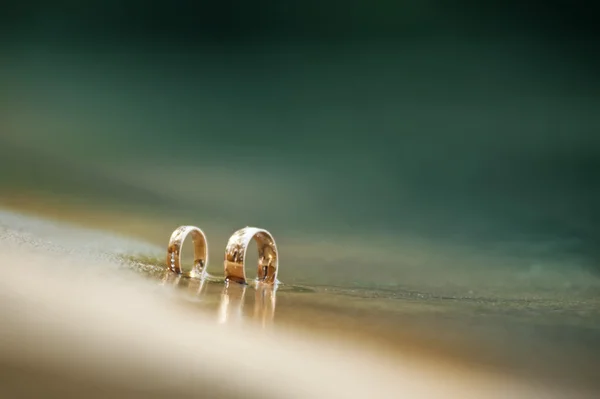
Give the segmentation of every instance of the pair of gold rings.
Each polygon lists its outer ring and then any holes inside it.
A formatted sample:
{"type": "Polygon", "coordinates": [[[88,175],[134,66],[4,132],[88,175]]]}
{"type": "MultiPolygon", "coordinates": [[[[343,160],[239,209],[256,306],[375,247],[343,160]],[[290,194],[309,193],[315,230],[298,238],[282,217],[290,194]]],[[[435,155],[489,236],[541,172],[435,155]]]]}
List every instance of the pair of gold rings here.
{"type": "MultiPolygon", "coordinates": [[[[256,241],[258,249],[258,260],[257,281],[267,284],[273,284],[277,283],[278,261],[278,253],[274,238],[269,232],[263,229],[252,227],[245,227],[235,232],[229,239],[225,250],[224,269],[225,280],[246,284],[245,263],[245,258],[248,246],[252,240],[256,241]]],[[[191,235],[194,248],[194,260],[192,269],[188,276],[203,278],[207,276],[206,267],[208,263],[208,244],[205,233],[197,226],[179,226],[172,234],[169,242],[167,256],[167,268],[178,274],[184,274],[181,265],[181,250],[184,242],[188,235],[191,235]]]]}

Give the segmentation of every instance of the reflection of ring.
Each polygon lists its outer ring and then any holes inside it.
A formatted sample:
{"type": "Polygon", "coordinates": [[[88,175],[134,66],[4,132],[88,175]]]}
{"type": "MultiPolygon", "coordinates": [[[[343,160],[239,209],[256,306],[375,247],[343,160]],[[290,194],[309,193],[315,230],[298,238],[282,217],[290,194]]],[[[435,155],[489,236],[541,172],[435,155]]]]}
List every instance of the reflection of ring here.
{"type": "Polygon", "coordinates": [[[167,267],[171,270],[179,274],[183,274],[181,266],[181,249],[188,234],[191,234],[194,247],[194,261],[192,270],[187,274],[190,276],[203,277],[205,273],[205,268],[208,262],[208,244],[205,235],[202,230],[194,226],[179,226],[172,234],[169,242],[167,258],[167,267]]]}
{"type": "Polygon", "coordinates": [[[246,283],[245,268],[245,262],[244,261],[248,245],[253,238],[257,242],[259,256],[258,263],[257,281],[273,285],[276,281],[278,266],[278,256],[276,244],[271,234],[267,231],[262,229],[250,227],[246,227],[235,232],[230,238],[226,248],[224,265],[225,279],[244,284],[246,283]]]}
{"type": "Polygon", "coordinates": [[[265,327],[273,321],[275,312],[276,300],[276,294],[277,286],[265,285],[260,285],[256,287],[255,294],[254,319],[260,321],[263,327],[265,327]]]}
{"type": "Polygon", "coordinates": [[[170,268],[165,270],[163,275],[161,279],[161,285],[165,286],[169,286],[180,289],[187,290],[192,296],[199,297],[203,296],[208,280],[205,278],[182,278],[182,275],[173,273],[170,268]]]}
{"type": "Polygon", "coordinates": [[[247,285],[233,284],[226,283],[221,294],[221,300],[218,313],[218,319],[221,324],[225,323],[240,322],[243,320],[243,309],[245,300],[246,286],[247,285]]]}

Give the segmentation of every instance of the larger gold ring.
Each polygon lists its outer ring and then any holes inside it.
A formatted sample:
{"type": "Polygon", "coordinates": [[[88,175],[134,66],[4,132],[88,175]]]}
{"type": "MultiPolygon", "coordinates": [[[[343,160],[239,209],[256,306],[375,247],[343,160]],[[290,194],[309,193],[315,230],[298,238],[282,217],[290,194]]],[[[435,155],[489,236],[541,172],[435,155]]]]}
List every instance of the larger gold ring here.
{"type": "Polygon", "coordinates": [[[249,243],[253,238],[256,242],[258,247],[258,253],[259,257],[258,262],[257,281],[268,284],[273,284],[277,282],[278,262],[278,253],[275,241],[270,233],[263,229],[251,227],[246,227],[235,232],[230,238],[225,251],[224,270],[226,281],[234,281],[246,285],[245,264],[244,260],[249,243]]]}
{"type": "Polygon", "coordinates": [[[186,274],[193,277],[205,277],[205,269],[208,262],[208,244],[205,235],[202,230],[194,226],[179,226],[172,234],[168,245],[167,262],[167,267],[174,272],[180,274],[186,274]],[[188,234],[191,234],[194,247],[194,260],[192,270],[188,273],[184,273],[181,267],[181,249],[188,234]]]}

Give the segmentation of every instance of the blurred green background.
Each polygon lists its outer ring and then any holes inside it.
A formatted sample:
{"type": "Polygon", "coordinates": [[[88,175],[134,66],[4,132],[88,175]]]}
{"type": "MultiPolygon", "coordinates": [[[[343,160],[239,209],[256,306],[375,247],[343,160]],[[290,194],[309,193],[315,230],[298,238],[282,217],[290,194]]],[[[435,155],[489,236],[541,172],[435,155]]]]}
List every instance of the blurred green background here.
{"type": "MultiPolygon", "coordinates": [[[[0,192],[4,198],[19,193],[42,200],[56,196],[95,208],[103,207],[199,225],[223,242],[231,231],[250,224],[268,228],[279,241],[285,263],[282,272],[289,280],[310,283],[389,286],[455,286],[462,291],[483,285],[523,291],[537,285],[549,290],[598,287],[600,224],[600,64],[596,49],[598,30],[588,7],[576,2],[522,2],[362,1],[199,2],[8,2],[0,16],[0,192]]],[[[216,244],[213,259],[220,259],[221,244],[216,244]]]]}

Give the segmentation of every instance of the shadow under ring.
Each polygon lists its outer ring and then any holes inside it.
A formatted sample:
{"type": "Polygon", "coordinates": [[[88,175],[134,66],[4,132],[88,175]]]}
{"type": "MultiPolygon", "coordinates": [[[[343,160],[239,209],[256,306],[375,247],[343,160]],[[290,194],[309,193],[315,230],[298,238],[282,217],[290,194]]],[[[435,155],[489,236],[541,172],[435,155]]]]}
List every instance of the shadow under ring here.
{"type": "Polygon", "coordinates": [[[245,272],[245,258],[249,243],[254,239],[256,241],[258,249],[258,260],[257,281],[267,284],[274,284],[277,282],[278,264],[278,254],[276,244],[272,235],[267,231],[263,229],[251,227],[246,227],[235,232],[228,241],[225,253],[224,267],[225,281],[232,281],[243,284],[247,284],[245,272]]]}
{"type": "Polygon", "coordinates": [[[169,242],[166,262],[168,269],[176,273],[192,277],[203,277],[207,274],[205,270],[208,263],[208,243],[205,234],[200,228],[193,226],[179,226],[172,234],[169,242]],[[181,265],[181,251],[184,242],[188,235],[191,235],[192,241],[194,248],[194,261],[191,271],[187,272],[183,272],[181,265]]]}

